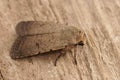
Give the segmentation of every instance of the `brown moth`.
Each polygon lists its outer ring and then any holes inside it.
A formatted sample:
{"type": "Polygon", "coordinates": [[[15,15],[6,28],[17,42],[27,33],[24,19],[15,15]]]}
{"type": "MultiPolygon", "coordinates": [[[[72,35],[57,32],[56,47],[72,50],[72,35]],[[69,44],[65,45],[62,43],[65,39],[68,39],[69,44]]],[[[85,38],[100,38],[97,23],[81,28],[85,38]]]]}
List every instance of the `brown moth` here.
{"type": "Polygon", "coordinates": [[[50,51],[61,50],[59,49],[64,50],[65,50],[65,48],[70,46],[79,44],[82,45],[84,44],[85,36],[86,35],[82,32],[81,31],[78,27],[70,26],[65,25],[56,23],[49,22],[33,21],[25,21],[20,23],[19,23],[16,28],[16,31],[18,35],[18,37],[13,46],[11,57],[15,59],[16,58],[22,58],[35,55],[45,53],[50,51]]]}

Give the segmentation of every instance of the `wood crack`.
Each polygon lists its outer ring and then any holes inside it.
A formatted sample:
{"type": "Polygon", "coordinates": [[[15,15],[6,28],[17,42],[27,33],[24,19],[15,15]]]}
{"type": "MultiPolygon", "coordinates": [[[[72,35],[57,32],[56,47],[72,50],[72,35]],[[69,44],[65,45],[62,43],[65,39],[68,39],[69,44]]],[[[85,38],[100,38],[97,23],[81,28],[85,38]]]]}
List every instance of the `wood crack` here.
{"type": "Polygon", "coordinates": [[[92,73],[92,72],[89,61],[88,60],[87,54],[85,54],[84,58],[85,56],[85,63],[88,70],[89,75],[91,80],[93,80],[92,73]]]}
{"type": "Polygon", "coordinates": [[[3,75],[0,69],[0,79],[3,80],[5,80],[3,75]],[[3,79],[1,79],[1,78],[2,78],[3,79]]]}
{"type": "Polygon", "coordinates": [[[34,20],[36,21],[36,17],[31,5],[33,4],[29,1],[31,0],[26,0],[28,4],[28,6],[30,10],[33,15],[34,20]]]}
{"type": "Polygon", "coordinates": [[[49,4],[49,6],[51,9],[56,19],[56,20],[58,24],[59,20],[55,12],[51,3],[52,2],[48,0],[49,4]]]}

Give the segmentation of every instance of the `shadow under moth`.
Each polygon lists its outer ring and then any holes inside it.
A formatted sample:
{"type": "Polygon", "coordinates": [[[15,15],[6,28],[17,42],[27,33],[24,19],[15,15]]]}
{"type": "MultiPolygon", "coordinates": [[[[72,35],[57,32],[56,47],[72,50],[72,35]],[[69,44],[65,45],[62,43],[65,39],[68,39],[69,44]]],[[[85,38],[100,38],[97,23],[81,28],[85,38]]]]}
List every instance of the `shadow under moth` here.
{"type": "MultiPolygon", "coordinates": [[[[73,26],[69,26],[61,24],[49,22],[33,21],[22,21],[24,22],[20,22],[16,27],[16,32],[18,35],[18,37],[14,44],[13,44],[11,56],[13,59],[29,57],[29,56],[33,56],[39,54],[41,54],[52,51],[61,50],[65,51],[71,49],[71,47],[73,47],[77,45],[82,45],[82,46],[84,45],[85,35],[78,27],[73,26]]],[[[58,57],[60,57],[59,55],[58,57]]]]}

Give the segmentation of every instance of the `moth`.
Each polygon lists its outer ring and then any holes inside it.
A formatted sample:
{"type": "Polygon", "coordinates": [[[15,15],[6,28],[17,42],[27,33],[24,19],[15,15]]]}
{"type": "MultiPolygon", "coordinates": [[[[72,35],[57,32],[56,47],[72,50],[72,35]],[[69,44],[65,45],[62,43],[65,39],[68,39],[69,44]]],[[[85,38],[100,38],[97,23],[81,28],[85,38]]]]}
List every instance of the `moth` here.
{"type": "Polygon", "coordinates": [[[82,45],[83,47],[85,39],[85,34],[77,27],[73,26],[69,26],[62,24],[50,22],[34,21],[22,21],[24,22],[20,22],[16,27],[16,32],[18,35],[18,37],[13,46],[12,51],[11,57],[14,59],[21,58],[23,58],[36,55],[39,54],[43,54],[47,52],[59,50],[65,50],[63,51],[67,50],[76,45],[82,45]]]}

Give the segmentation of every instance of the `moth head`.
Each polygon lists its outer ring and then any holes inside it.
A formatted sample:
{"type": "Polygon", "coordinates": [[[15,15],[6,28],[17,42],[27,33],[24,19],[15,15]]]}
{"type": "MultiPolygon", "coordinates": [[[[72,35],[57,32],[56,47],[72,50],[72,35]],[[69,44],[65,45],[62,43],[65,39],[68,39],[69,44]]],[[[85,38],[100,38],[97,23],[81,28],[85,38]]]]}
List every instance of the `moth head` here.
{"type": "Polygon", "coordinates": [[[85,33],[84,33],[80,31],[78,31],[78,35],[76,37],[77,44],[83,46],[85,43],[85,33]]]}

